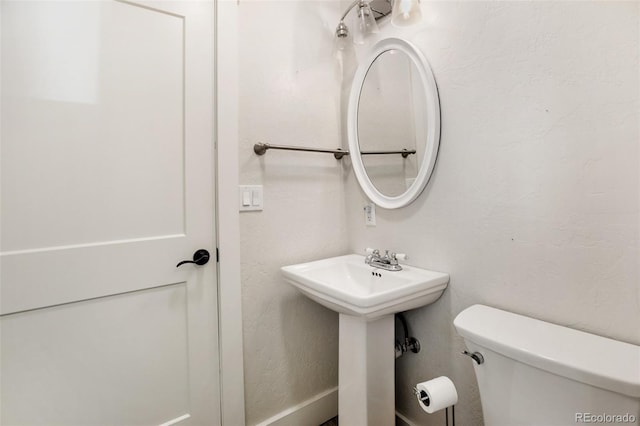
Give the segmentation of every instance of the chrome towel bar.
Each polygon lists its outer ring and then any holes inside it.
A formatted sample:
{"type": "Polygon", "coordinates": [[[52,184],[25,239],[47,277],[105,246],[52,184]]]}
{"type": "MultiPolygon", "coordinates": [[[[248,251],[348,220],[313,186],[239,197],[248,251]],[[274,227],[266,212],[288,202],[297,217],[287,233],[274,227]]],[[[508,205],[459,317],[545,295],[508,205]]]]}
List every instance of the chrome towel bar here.
{"type": "Polygon", "coordinates": [[[325,149],[311,148],[295,146],[275,145],[263,143],[258,143],[254,145],[254,152],[258,155],[264,155],[268,149],[284,150],[299,151],[307,152],[328,153],[332,153],[336,159],[340,160],[344,155],[348,155],[350,152],[339,149],[332,150],[330,149],[325,149]]]}
{"type": "MultiPolygon", "coordinates": [[[[332,153],[337,160],[342,159],[345,155],[349,155],[349,151],[338,149],[324,149],[293,146],[277,145],[262,143],[256,143],[254,146],[254,152],[258,155],[264,155],[268,149],[284,150],[308,152],[327,153],[332,153]]],[[[412,150],[402,149],[403,150],[389,151],[365,151],[361,152],[361,155],[376,155],[399,154],[404,158],[406,158],[412,154],[416,154],[416,150],[412,150]]]]}

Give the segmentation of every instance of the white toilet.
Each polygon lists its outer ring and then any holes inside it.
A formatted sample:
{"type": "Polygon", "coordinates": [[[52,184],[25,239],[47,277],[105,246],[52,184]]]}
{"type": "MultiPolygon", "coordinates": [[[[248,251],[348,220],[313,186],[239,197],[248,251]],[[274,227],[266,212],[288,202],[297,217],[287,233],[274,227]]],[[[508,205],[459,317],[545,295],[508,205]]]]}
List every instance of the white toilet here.
{"type": "Polygon", "coordinates": [[[541,321],[482,305],[474,305],[461,312],[453,322],[458,332],[464,338],[470,353],[475,354],[473,362],[480,393],[485,426],[565,426],[585,423],[619,425],[640,425],[640,347],[541,321]]]}

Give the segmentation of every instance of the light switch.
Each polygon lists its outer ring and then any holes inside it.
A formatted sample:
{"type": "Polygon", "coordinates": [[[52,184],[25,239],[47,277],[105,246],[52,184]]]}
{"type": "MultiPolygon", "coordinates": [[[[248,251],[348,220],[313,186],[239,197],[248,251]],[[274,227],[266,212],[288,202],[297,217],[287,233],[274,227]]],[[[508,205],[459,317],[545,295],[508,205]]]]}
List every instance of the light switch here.
{"type": "Polygon", "coordinates": [[[263,185],[239,185],[239,211],[261,211],[263,208],[263,185]]]}
{"type": "Polygon", "coordinates": [[[258,188],[260,189],[252,189],[252,206],[257,207],[262,207],[262,187],[258,188]]]}
{"type": "Polygon", "coordinates": [[[251,191],[249,190],[243,189],[242,192],[242,206],[244,207],[251,206],[251,191]]]}

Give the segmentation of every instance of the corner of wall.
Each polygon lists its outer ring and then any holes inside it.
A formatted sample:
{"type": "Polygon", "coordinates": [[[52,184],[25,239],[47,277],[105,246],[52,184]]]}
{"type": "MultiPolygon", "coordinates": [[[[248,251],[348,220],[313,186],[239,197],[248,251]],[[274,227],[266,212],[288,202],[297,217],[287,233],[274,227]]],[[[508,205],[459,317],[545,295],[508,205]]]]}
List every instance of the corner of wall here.
{"type": "Polygon", "coordinates": [[[243,426],[245,422],[245,406],[241,302],[240,277],[239,215],[236,203],[238,179],[238,108],[237,3],[233,0],[217,0],[216,5],[216,97],[217,109],[215,118],[217,138],[217,195],[218,245],[220,252],[219,277],[218,281],[220,358],[222,417],[222,424],[243,426]]]}

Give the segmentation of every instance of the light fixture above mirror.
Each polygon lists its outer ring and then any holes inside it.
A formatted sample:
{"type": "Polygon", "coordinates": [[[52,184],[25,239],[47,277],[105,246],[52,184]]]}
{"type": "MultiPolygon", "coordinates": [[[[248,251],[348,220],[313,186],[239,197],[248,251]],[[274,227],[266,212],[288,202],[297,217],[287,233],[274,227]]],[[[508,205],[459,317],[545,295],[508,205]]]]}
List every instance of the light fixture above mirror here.
{"type": "Polygon", "coordinates": [[[419,3],[419,0],[395,0],[393,3],[392,17],[391,22],[394,26],[408,26],[416,24],[422,19],[422,15],[419,3]]]}
{"type": "Polygon", "coordinates": [[[354,0],[344,12],[336,29],[336,37],[338,41],[338,45],[341,50],[345,48],[348,42],[352,41],[356,44],[363,44],[370,35],[378,32],[377,21],[392,13],[391,23],[396,26],[406,26],[415,24],[421,20],[421,12],[419,0],[354,0]],[[353,36],[344,21],[349,13],[354,8],[357,12],[357,28],[353,36]]]}

